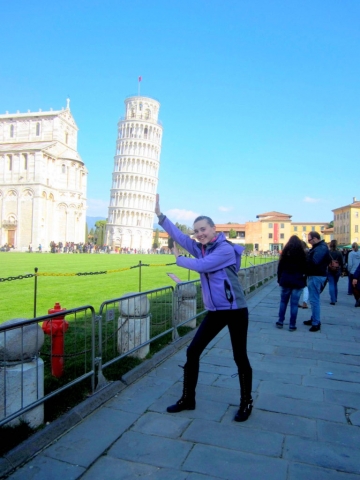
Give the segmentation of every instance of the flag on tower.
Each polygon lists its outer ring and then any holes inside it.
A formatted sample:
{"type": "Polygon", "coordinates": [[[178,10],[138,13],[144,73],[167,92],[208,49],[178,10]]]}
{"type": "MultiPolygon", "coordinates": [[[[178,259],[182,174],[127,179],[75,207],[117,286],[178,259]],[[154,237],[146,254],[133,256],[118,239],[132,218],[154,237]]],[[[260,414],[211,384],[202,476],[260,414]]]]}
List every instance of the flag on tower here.
{"type": "Polygon", "coordinates": [[[140,75],[138,78],[139,83],[140,82],[142,81],[142,77],[140,75]]]}

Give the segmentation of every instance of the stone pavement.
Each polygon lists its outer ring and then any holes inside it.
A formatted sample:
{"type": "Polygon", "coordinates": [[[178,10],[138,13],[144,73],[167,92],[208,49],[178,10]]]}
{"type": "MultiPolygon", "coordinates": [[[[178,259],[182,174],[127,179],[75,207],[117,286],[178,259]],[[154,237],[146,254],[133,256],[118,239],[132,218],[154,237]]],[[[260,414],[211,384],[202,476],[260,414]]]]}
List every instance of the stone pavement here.
{"type": "Polygon", "coordinates": [[[299,309],[297,331],[289,332],[286,324],[283,330],[275,328],[279,302],[279,288],[274,280],[249,300],[250,320],[248,348],[254,376],[253,386],[254,410],[246,423],[233,423],[239,400],[238,378],[231,376],[236,373],[228,332],[222,331],[205,352],[201,361],[196,410],[172,414],[166,413],[166,406],[176,401],[182,393],[182,369],[177,366],[185,362],[186,346],[112,398],[30,461],[10,476],[10,480],[70,480],[80,478],[86,480],[109,480],[142,478],[172,480],[249,480],[269,479],[282,480],[360,480],[360,308],[354,308],[354,299],[346,294],[347,277],[339,281],[339,302],[331,307],[327,288],[322,295],[322,332],[310,333],[302,321],[310,318],[310,310],[299,309]]]}

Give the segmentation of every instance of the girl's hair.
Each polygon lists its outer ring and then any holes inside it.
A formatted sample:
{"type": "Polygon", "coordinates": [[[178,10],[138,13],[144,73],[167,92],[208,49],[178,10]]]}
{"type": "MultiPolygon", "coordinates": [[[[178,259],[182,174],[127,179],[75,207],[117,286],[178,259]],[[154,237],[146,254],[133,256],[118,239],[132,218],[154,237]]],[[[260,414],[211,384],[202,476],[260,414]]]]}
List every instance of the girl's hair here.
{"type": "Polygon", "coordinates": [[[294,236],[291,236],[284,248],[281,254],[281,258],[282,258],[286,256],[298,256],[303,258],[307,257],[306,256],[302,242],[296,235],[292,235],[294,236]]]}
{"type": "Polygon", "coordinates": [[[193,224],[194,224],[199,221],[203,220],[207,221],[207,222],[211,227],[215,227],[215,225],[213,221],[210,217],[206,216],[202,216],[204,215],[200,216],[199,216],[194,220],[193,224]]]}
{"type": "Polygon", "coordinates": [[[355,241],[352,245],[352,248],[356,251],[358,251],[358,247],[359,248],[357,243],[355,241]]]}
{"type": "Polygon", "coordinates": [[[335,240],[331,240],[329,247],[330,247],[330,250],[337,250],[337,246],[338,244],[337,240],[333,239],[335,240]]]}

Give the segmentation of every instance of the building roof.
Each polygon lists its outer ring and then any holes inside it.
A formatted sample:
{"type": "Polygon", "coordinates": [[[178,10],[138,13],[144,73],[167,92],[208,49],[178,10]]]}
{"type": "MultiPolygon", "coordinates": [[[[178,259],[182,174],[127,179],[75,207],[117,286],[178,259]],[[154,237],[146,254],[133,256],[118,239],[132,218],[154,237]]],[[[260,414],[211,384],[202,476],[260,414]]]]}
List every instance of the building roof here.
{"type": "Polygon", "coordinates": [[[55,142],[57,141],[44,141],[40,142],[29,142],[7,143],[0,143],[0,151],[4,152],[8,151],[12,151],[35,150],[43,150],[48,148],[57,143],[55,142]]]}
{"type": "Polygon", "coordinates": [[[68,97],[67,102],[67,107],[60,110],[54,110],[44,111],[40,110],[37,112],[32,112],[29,110],[25,113],[21,113],[18,111],[15,113],[11,113],[7,112],[4,114],[0,114],[0,120],[5,120],[7,119],[11,121],[18,119],[42,117],[55,117],[59,116],[65,121],[69,123],[78,130],[78,128],[70,110],[70,100],[68,97]]]}
{"type": "Polygon", "coordinates": [[[47,150],[47,153],[59,159],[70,160],[79,162],[84,165],[84,163],[76,150],[72,149],[67,146],[63,146],[57,139],[52,141],[32,142],[6,143],[0,143],[0,152],[4,153],[8,152],[29,151],[42,151],[47,150]]]}
{"type": "Polygon", "coordinates": [[[293,216],[291,215],[275,211],[270,211],[272,212],[268,212],[261,214],[259,214],[255,217],[263,220],[267,220],[270,216],[270,218],[280,218],[284,220],[287,219],[289,219],[293,216]]]}
{"type": "Polygon", "coordinates": [[[245,224],[242,224],[232,223],[230,224],[215,224],[216,230],[219,231],[228,232],[232,229],[235,231],[244,231],[245,229],[245,224]]]}
{"type": "Polygon", "coordinates": [[[360,201],[354,201],[354,202],[345,206],[336,208],[332,210],[334,212],[338,210],[340,210],[346,208],[360,208],[360,201]]]}
{"type": "Polygon", "coordinates": [[[0,119],[4,119],[9,118],[13,119],[18,118],[36,117],[49,116],[55,116],[65,111],[66,110],[49,110],[51,111],[47,111],[31,112],[29,111],[25,113],[15,112],[17,113],[10,113],[0,114],[0,119]]]}

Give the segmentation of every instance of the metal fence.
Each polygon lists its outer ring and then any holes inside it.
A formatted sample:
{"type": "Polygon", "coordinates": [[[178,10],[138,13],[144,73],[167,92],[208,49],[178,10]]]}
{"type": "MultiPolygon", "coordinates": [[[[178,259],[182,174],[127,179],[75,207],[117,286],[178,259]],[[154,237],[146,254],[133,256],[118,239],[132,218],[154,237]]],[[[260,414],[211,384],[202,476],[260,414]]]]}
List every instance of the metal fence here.
{"type": "MultiPolygon", "coordinates": [[[[92,394],[107,384],[104,371],[111,365],[129,355],[141,359],[146,358],[150,352],[150,343],[168,335],[170,343],[179,337],[179,329],[184,327],[195,328],[198,320],[205,312],[202,300],[200,279],[138,293],[133,293],[103,302],[96,316],[94,307],[89,305],[27,320],[16,320],[0,325],[0,426],[13,423],[20,417],[30,424],[41,424],[43,420],[43,405],[45,401],[81,382],[88,378],[92,394]],[[58,332],[64,339],[64,351],[56,349],[54,338],[58,332]],[[59,316],[64,317],[60,331],[57,323],[59,316]],[[64,363],[64,372],[60,372],[64,363]]],[[[276,275],[277,261],[240,270],[239,279],[247,296],[276,275]]]]}
{"type": "Polygon", "coordinates": [[[278,261],[270,262],[255,266],[253,266],[240,270],[238,275],[239,279],[244,291],[245,295],[248,295],[269,280],[276,276],[277,273],[278,261]]]}
{"type": "Polygon", "coordinates": [[[88,305],[28,320],[18,319],[0,325],[0,426],[13,421],[20,417],[31,425],[38,425],[42,423],[44,415],[43,410],[44,402],[67,389],[88,378],[93,392],[95,387],[95,366],[94,362],[95,340],[95,312],[92,306],[88,305]],[[57,349],[56,344],[61,336],[64,342],[63,351],[57,349]],[[65,321],[59,326],[59,315],[63,316],[65,321]],[[47,330],[48,334],[44,333],[43,328],[47,330]]]}
{"type": "Polygon", "coordinates": [[[103,302],[96,317],[98,328],[98,350],[96,360],[98,367],[98,376],[97,389],[102,388],[107,382],[105,377],[104,370],[116,362],[129,355],[142,359],[147,357],[150,352],[150,343],[154,342],[165,335],[171,334],[172,341],[179,337],[178,328],[186,325],[192,328],[196,328],[196,319],[205,312],[202,301],[200,280],[177,284],[175,287],[169,286],[140,293],[133,293],[114,299],[103,302]]]}

